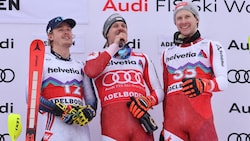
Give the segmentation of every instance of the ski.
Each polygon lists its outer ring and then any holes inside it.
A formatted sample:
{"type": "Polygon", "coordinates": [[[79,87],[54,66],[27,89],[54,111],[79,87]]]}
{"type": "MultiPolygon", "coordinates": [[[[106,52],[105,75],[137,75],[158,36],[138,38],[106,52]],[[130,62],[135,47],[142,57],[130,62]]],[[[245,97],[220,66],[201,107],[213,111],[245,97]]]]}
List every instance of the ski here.
{"type": "Polygon", "coordinates": [[[36,139],[36,133],[38,116],[40,99],[40,95],[42,79],[43,65],[44,61],[45,47],[43,41],[39,40],[40,39],[36,39],[31,42],[30,46],[29,59],[29,69],[28,88],[28,94],[27,109],[26,128],[26,141],[35,141],[36,139]]]}

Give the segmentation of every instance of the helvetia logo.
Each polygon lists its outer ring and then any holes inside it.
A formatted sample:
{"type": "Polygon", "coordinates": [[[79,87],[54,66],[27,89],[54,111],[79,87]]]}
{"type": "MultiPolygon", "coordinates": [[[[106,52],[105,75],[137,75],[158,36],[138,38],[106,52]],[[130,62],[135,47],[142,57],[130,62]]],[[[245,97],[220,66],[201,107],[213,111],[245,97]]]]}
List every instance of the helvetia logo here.
{"type": "Polygon", "coordinates": [[[108,63],[108,67],[110,65],[130,65],[131,64],[136,65],[137,64],[136,61],[130,60],[114,61],[112,60],[108,63]]]}
{"type": "Polygon", "coordinates": [[[189,53],[181,54],[175,54],[172,56],[166,58],[167,61],[178,59],[189,58],[197,56],[196,55],[196,53],[188,52],[189,53]]]}
{"type": "Polygon", "coordinates": [[[71,73],[80,74],[80,71],[78,70],[76,70],[73,68],[66,69],[58,67],[56,68],[52,68],[48,67],[48,73],[71,73]]]}

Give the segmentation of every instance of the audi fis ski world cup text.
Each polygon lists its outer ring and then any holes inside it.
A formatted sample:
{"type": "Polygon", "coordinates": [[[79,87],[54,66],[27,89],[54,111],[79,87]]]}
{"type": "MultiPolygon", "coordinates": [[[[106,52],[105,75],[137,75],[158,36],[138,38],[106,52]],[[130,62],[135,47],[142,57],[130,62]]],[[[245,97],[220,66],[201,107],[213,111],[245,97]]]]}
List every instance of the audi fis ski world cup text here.
{"type": "MultiPolygon", "coordinates": [[[[158,0],[154,1],[144,0],[132,0],[128,1],[112,0],[106,0],[103,4],[103,6],[102,11],[106,11],[125,12],[148,12],[151,10],[158,12],[167,10],[168,12],[172,12],[174,9],[177,3],[178,3],[184,0],[158,0]]],[[[216,12],[223,9],[219,9],[219,8],[223,8],[230,13],[231,12],[239,12],[237,13],[245,12],[250,13],[250,2],[246,0],[242,1],[232,0],[225,0],[221,1],[217,0],[191,0],[198,6],[198,10],[202,12],[207,12],[211,13],[216,12]]]]}
{"type": "MultiPolygon", "coordinates": [[[[106,11],[110,10],[112,11],[127,12],[147,12],[151,9],[153,9],[158,12],[163,10],[172,11],[177,3],[184,0],[158,0],[154,1],[146,0],[132,0],[128,1],[112,0],[106,0],[103,4],[103,6],[102,11],[106,11]]],[[[242,1],[232,0],[222,0],[224,1],[219,1],[225,6],[219,6],[224,8],[225,7],[228,12],[245,12],[250,13],[250,2],[246,0],[242,1]]],[[[199,10],[199,11],[208,12],[215,12],[219,11],[218,7],[219,3],[218,5],[219,0],[191,0],[198,6],[199,10]]],[[[20,13],[22,9],[21,5],[23,0],[3,0],[5,1],[0,1],[0,11],[20,11],[20,13]]]]}

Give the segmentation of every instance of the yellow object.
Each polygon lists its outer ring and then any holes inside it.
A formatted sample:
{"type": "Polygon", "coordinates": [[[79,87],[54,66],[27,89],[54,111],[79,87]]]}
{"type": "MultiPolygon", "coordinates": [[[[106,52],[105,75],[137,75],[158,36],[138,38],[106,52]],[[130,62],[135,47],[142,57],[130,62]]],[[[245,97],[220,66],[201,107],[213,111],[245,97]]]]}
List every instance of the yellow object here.
{"type": "Polygon", "coordinates": [[[22,127],[21,118],[20,114],[16,114],[12,113],[8,115],[8,132],[12,140],[12,141],[16,141],[16,140],[20,135],[22,131],[22,127]]]}
{"type": "Polygon", "coordinates": [[[250,51],[250,35],[248,38],[248,48],[250,51]]]}

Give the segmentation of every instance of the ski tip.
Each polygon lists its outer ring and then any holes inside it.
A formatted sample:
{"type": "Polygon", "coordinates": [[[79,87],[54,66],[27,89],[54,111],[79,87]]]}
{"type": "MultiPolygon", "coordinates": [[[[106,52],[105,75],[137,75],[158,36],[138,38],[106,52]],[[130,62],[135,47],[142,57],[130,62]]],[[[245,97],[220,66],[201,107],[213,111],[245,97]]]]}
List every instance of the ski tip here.
{"type": "Polygon", "coordinates": [[[42,40],[38,39],[34,39],[31,43],[30,47],[31,51],[40,51],[44,52],[45,48],[44,42],[42,40]]]}
{"type": "Polygon", "coordinates": [[[34,39],[31,43],[31,44],[34,43],[40,43],[44,44],[44,42],[40,39],[34,39]]]}

